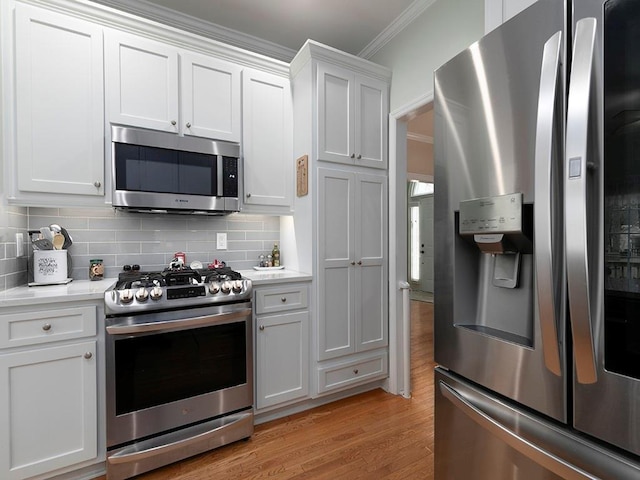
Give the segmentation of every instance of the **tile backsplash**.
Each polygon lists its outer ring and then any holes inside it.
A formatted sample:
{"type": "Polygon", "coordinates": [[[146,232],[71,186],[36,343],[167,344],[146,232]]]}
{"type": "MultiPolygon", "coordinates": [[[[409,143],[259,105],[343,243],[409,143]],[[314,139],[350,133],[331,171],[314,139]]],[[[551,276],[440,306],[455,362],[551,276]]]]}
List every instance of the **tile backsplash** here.
{"type": "Polygon", "coordinates": [[[26,230],[37,230],[41,227],[56,224],[66,228],[74,241],[69,250],[72,260],[71,276],[75,279],[88,279],[90,259],[100,258],[104,261],[105,277],[116,277],[124,264],[139,264],[143,270],[156,270],[165,268],[174,257],[175,252],[185,252],[187,264],[197,260],[205,265],[215,259],[224,261],[234,269],[248,269],[257,264],[258,255],[271,250],[274,243],[280,240],[280,217],[239,214],[218,217],[214,216],[153,214],[123,212],[105,208],[37,208],[4,207],[2,228],[0,269],[0,289],[5,289],[27,283],[27,260],[15,258],[15,231],[25,231],[26,252],[31,252],[26,230]],[[216,250],[216,233],[227,233],[227,250],[216,250]]]}
{"type": "Polygon", "coordinates": [[[28,214],[26,207],[5,207],[0,206],[0,291],[26,284],[27,280],[27,261],[26,257],[16,258],[16,233],[22,233],[26,243],[27,238],[28,214]]]}

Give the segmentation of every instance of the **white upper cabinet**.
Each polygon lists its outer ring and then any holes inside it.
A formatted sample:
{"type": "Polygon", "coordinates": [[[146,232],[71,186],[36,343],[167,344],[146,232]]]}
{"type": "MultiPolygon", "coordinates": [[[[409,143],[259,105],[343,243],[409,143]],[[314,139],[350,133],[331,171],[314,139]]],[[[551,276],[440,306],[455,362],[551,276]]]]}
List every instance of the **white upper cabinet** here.
{"type": "Polygon", "coordinates": [[[110,122],[178,133],[180,128],[178,106],[178,51],[173,47],[154,41],[115,31],[107,31],[105,39],[106,69],[106,83],[108,95],[108,114],[110,122]]]}
{"type": "Polygon", "coordinates": [[[241,86],[241,67],[212,57],[181,50],[167,44],[117,31],[108,31],[106,37],[106,76],[108,96],[108,115],[110,123],[121,124],[235,142],[240,142],[241,120],[240,90],[241,86]]]}
{"type": "MultiPolygon", "coordinates": [[[[104,153],[103,132],[104,112],[102,28],[86,21],[30,6],[16,3],[15,20],[15,103],[16,112],[15,135],[15,157],[8,159],[12,173],[7,183],[8,197],[20,203],[25,193],[104,196],[104,153]]],[[[45,196],[45,201],[36,203],[51,204],[55,199],[45,196]]],[[[10,131],[12,125],[6,124],[5,132],[10,131]]]]}
{"type": "Polygon", "coordinates": [[[516,15],[537,1],[535,0],[485,0],[485,33],[489,32],[516,15]]]}
{"type": "Polygon", "coordinates": [[[317,71],[318,99],[318,159],[332,162],[386,169],[387,163],[388,83],[356,73],[345,68],[318,61],[317,71]]]}
{"type": "Polygon", "coordinates": [[[243,140],[242,144],[244,165],[244,201],[243,211],[259,213],[289,213],[292,207],[294,162],[293,157],[293,110],[290,83],[288,79],[275,75],[246,68],[243,72],[243,140]]]}
{"type": "Polygon", "coordinates": [[[234,142],[240,142],[241,120],[241,67],[233,64],[199,54],[189,53],[181,53],[181,90],[183,131],[185,135],[192,135],[234,142]]]}

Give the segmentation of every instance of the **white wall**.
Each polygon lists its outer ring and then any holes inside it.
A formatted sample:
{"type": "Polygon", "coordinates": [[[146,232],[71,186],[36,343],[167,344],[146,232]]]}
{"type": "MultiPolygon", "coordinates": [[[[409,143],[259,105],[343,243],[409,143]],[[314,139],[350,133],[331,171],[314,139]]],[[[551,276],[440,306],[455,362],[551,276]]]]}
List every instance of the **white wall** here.
{"type": "Polygon", "coordinates": [[[390,68],[393,72],[390,100],[390,111],[394,111],[433,91],[433,73],[435,69],[482,37],[484,30],[484,0],[438,0],[372,57],[371,61],[390,68]]]}

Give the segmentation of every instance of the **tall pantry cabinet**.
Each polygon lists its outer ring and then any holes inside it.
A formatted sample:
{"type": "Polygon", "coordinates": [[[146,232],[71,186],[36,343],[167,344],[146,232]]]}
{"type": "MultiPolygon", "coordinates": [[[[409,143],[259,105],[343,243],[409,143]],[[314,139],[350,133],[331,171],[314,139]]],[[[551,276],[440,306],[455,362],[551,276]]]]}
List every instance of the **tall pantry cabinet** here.
{"type": "Polygon", "coordinates": [[[307,157],[308,170],[305,173],[304,160],[299,160],[294,215],[294,237],[300,270],[313,273],[311,390],[314,397],[384,379],[388,374],[388,198],[387,181],[388,92],[391,74],[386,68],[308,40],[291,63],[292,88],[294,97],[294,157],[301,159],[307,157]]]}

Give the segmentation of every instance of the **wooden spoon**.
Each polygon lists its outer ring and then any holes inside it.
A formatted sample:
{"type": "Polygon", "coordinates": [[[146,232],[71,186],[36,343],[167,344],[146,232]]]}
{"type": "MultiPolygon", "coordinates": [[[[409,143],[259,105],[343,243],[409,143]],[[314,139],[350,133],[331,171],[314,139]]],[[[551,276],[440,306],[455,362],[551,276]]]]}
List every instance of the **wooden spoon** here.
{"type": "Polygon", "coordinates": [[[53,240],[52,241],[54,249],[59,250],[61,250],[65,241],[65,239],[63,235],[59,233],[55,233],[53,236],[53,240]]]}

